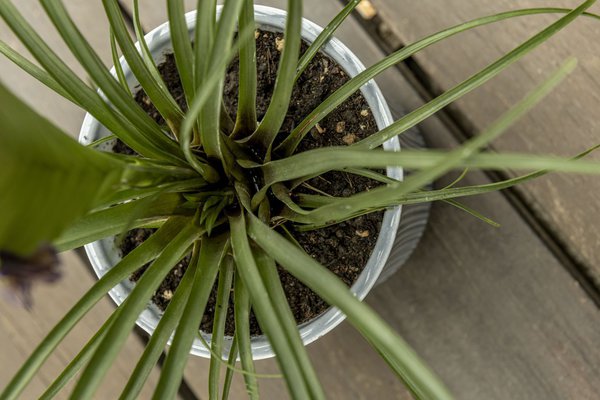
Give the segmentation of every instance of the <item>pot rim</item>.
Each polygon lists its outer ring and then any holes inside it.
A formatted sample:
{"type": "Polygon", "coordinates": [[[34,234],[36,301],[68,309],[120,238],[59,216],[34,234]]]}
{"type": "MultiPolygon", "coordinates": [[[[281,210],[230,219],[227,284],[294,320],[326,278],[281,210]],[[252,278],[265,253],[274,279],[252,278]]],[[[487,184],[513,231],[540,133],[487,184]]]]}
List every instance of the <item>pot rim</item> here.
{"type": "MultiPolygon", "coordinates": [[[[350,289],[362,301],[375,284],[384,267],[393,245],[397,229],[400,222],[402,207],[397,206],[386,211],[375,247],[363,271],[350,289]]],[[[332,307],[315,318],[298,326],[305,347],[332,330],[346,318],[338,308],[332,307]]],[[[101,277],[121,258],[112,238],[108,238],[85,245],[85,250],[97,276],[101,277]]],[[[334,37],[320,50],[340,65],[351,78],[365,70],[364,64],[340,41],[334,37]]],[[[367,101],[380,130],[390,125],[393,121],[389,108],[378,86],[372,79],[360,89],[367,101]]],[[[285,26],[287,11],[265,6],[255,5],[255,19],[257,27],[264,30],[282,32],[285,26]]],[[[145,35],[145,39],[158,64],[171,47],[169,23],[166,22],[145,35]]],[[[86,114],[80,132],[79,141],[84,144],[90,143],[108,132],[91,114],[86,114]]],[[[154,332],[162,313],[153,303],[140,314],[136,323],[150,335],[154,332]]],[[[275,355],[266,336],[262,335],[251,339],[254,360],[270,358],[275,355]]],[[[117,305],[121,304],[134,286],[127,279],[111,289],[109,295],[117,305]]],[[[309,20],[302,19],[302,39],[309,43],[314,41],[323,28],[309,20]]],[[[211,358],[210,352],[199,339],[195,339],[190,353],[205,358],[211,358]]],[[[132,90],[138,84],[122,56],[120,62],[132,90]]],[[[400,151],[399,139],[395,137],[386,142],[383,146],[386,151],[400,151]]],[[[196,10],[185,14],[189,31],[192,36],[196,20],[196,10]]],[[[387,168],[387,175],[398,180],[403,180],[403,169],[396,167],[387,168]]],[[[223,347],[223,357],[228,357],[232,338],[226,336],[223,347]]],[[[211,335],[202,333],[203,338],[209,343],[211,335]]],[[[217,15],[221,14],[221,6],[218,6],[217,15]]],[[[114,67],[110,71],[116,73],[114,67]]]]}

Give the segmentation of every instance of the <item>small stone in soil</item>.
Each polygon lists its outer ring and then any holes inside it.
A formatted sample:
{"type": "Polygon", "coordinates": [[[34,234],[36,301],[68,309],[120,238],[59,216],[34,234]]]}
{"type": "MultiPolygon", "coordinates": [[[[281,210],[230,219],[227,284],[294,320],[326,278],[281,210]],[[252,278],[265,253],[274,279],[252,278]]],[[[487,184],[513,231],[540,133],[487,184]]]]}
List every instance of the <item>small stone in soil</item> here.
{"type": "Polygon", "coordinates": [[[282,52],[284,48],[285,43],[285,39],[283,38],[276,37],[275,40],[276,46],[276,50],[280,52],[282,52]]]}
{"type": "Polygon", "coordinates": [[[354,133],[350,133],[346,135],[342,138],[342,139],[345,144],[349,145],[353,144],[356,140],[356,136],[354,133]]]}

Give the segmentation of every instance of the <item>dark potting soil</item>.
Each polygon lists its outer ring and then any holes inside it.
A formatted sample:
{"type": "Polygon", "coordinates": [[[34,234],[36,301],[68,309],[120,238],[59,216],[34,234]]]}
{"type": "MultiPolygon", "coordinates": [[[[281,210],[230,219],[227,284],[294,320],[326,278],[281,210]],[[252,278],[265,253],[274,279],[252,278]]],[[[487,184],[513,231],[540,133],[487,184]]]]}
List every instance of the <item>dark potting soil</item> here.
{"type": "MultiPolygon", "coordinates": [[[[313,231],[293,233],[297,241],[309,255],[336,274],[343,281],[350,287],[364,268],[376,243],[384,212],[377,212],[332,226],[313,231]]],[[[348,145],[377,132],[376,124],[366,101],[360,93],[356,93],[319,123],[302,142],[298,148],[298,152],[320,147],[348,145]]],[[[296,126],[318,105],[349,79],[345,72],[329,58],[319,53],[299,79],[293,93],[291,103],[279,137],[285,137],[296,126]]],[[[264,116],[275,85],[282,35],[263,31],[257,31],[257,66],[258,78],[257,111],[259,119],[264,116]]],[[[377,182],[361,177],[341,172],[331,172],[309,180],[305,186],[297,187],[296,192],[314,194],[320,191],[339,197],[346,197],[378,186],[377,182]]],[[[322,313],[329,307],[322,299],[292,276],[278,267],[280,277],[288,301],[298,324],[308,321],[322,313]]],[[[187,267],[189,256],[176,265],[153,296],[153,301],[161,310],[165,310],[187,267]]],[[[159,70],[173,96],[184,110],[187,109],[173,54],[167,54],[165,62],[159,66],[159,70]]],[[[234,120],[237,107],[238,75],[238,63],[236,58],[229,67],[224,85],[224,107],[234,120]]],[[[127,254],[149,237],[154,230],[148,229],[134,229],[119,240],[123,255],[127,254]]],[[[211,332],[216,302],[216,283],[207,304],[200,328],[205,332],[211,332]]],[[[160,124],[166,124],[141,88],[135,95],[136,100],[152,118],[160,124]]],[[[225,332],[232,336],[234,329],[233,306],[230,300],[225,332]]],[[[261,334],[261,330],[253,314],[251,314],[250,328],[253,335],[261,334]]],[[[124,145],[118,142],[113,149],[117,152],[132,152],[124,145]]],[[[137,281],[145,270],[147,265],[131,276],[131,280],[137,281]]],[[[302,52],[308,47],[303,43],[302,52]]]]}

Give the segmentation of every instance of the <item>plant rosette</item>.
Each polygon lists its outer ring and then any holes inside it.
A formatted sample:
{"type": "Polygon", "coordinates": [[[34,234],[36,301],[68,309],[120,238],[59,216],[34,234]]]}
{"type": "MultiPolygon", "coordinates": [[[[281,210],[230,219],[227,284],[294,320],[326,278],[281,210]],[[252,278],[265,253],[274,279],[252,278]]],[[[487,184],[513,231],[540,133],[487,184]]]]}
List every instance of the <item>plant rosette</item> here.
{"type": "MultiPolygon", "coordinates": [[[[377,282],[383,271],[398,268],[385,265],[392,248],[402,213],[402,207],[398,206],[385,211],[377,242],[364,269],[350,289],[362,301],[377,282]]],[[[96,274],[101,277],[121,259],[120,250],[116,247],[114,236],[85,245],[85,250],[96,274]]],[[[318,339],[333,329],[343,321],[345,317],[337,308],[330,308],[320,315],[298,326],[304,345],[306,345],[318,339]]],[[[351,79],[365,69],[360,60],[343,44],[333,37],[320,51],[336,62],[351,79]]],[[[362,95],[368,103],[379,130],[390,125],[393,121],[389,108],[380,90],[373,80],[361,88],[362,95]]],[[[165,60],[165,54],[171,52],[170,29],[168,21],[144,36],[155,61],[159,64],[165,60]]],[[[255,10],[256,27],[261,30],[281,33],[284,29],[287,13],[279,9],[256,5],[255,10]]],[[[80,130],[79,141],[83,144],[88,144],[111,133],[89,114],[87,114],[80,130]]],[[[162,313],[153,303],[145,309],[137,320],[137,324],[148,333],[152,334],[156,328],[162,313]]],[[[273,349],[264,335],[252,337],[252,353],[255,360],[274,357],[273,349]]],[[[124,301],[133,287],[133,283],[126,279],[109,292],[112,299],[119,305],[124,301]]],[[[312,43],[324,28],[304,18],[302,25],[302,37],[305,42],[312,43]]],[[[210,358],[210,352],[200,339],[195,339],[190,353],[195,355],[210,358]]],[[[130,88],[134,88],[139,84],[122,56],[120,62],[130,88]]],[[[186,13],[186,20],[189,32],[192,37],[196,21],[196,11],[186,13]]],[[[389,151],[400,151],[399,139],[395,137],[384,143],[383,148],[389,151]]],[[[393,167],[387,169],[387,176],[402,181],[404,171],[400,168],[393,167]]],[[[401,243],[406,250],[401,258],[405,260],[418,239],[418,235],[412,239],[401,243]]],[[[226,337],[223,348],[223,356],[227,358],[232,342],[232,337],[226,337]]],[[[210,344],[211,335],[202,332],[203,339],[210,344]]],[[[414,221],[414,225],[424,225],[419,221],[414,221]]],[[[220,6],[217,11],[218,16],[222,10],[220,6]]],[[[422,215],[420,219],[426,219],[426,215],[422,215]]]]}

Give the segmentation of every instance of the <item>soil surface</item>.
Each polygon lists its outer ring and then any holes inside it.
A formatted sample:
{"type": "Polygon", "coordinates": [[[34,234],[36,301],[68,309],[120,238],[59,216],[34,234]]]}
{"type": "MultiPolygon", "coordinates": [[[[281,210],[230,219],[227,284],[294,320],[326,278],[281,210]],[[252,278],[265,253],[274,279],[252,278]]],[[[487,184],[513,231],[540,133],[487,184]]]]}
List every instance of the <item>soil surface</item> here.
{"type": "MultiPolygon", "coordinates": [[[[296,239],[306,252],[341,278],[350,287],[362,271],[375,245],[383,216],[383,211],[364,216],[329,227],[307,232],[293,232],[296,239]]],[[[376,124],[366,101],[361,94],[357,93],[328,115],[300,144],[298,152],[325,146],[349,145],[376,132],[376,124]]],[[[318,105],[349,79],[345,73],[333,60],[319,53],[299,79],[293,93],[292,101],[279,137],[284,137],[296,126],[318,105]]],[[[283,35],[269,32],[257,31],[257,62],[258,80],[257,109],[259,120],[263,117],[274,89],[277,69],[281,53],[278,49],[283,35]]],[[[278,267],[280,276],[287,298],[298,324],[309,321],[325,311],[330,306],[308,288],[282,269],[278,267]]],[[[340,172],[331,172],[307,181],[308,185],[299,187],[296,191],[316,194],[319,190],[335,196],[346,197],[377,186],[377,182],[358,176],[340,172]]],[[[175,266],[153,297],[154,302],[162,311],[166,308],[186,269],[190,258],[186,258],[175,266]]],[[[158,67],[172,94],[185,111],[187,107],[173,56],[167,53],[165,62],[158,67]]],[[[234,120],[237,106],[238,74],[238,62],[236,58],[229,67],[224,85],[224,107],[234,120]]],[[[126,255],[151,235],[154,230],[146,229],[137,229],[127,233],[120,241],[121,252],[126,255]]],[[[211,332],[216,299],[216,283],[201,323],[201,329],[205,332],[211,332]]],[[[152,118],[161,124],[165,123],[144,92],[140,89],[135,96],[136,100],[152,118]]],[[[225,333],[232,336],[234,328],[233,308],[230,300],[225,333]]],[[[250,323],[252,335],[260,334],[261,330],[253,314],[250,323]]],[[[116,143],[114,150],[123,153],[132,151],[121,143],[116,143]]],[[[132,274],[131,279],[137,281],[147,266],[132,274]]],[[[307,50],[304,43],[302,51],[307,50]]]]}

